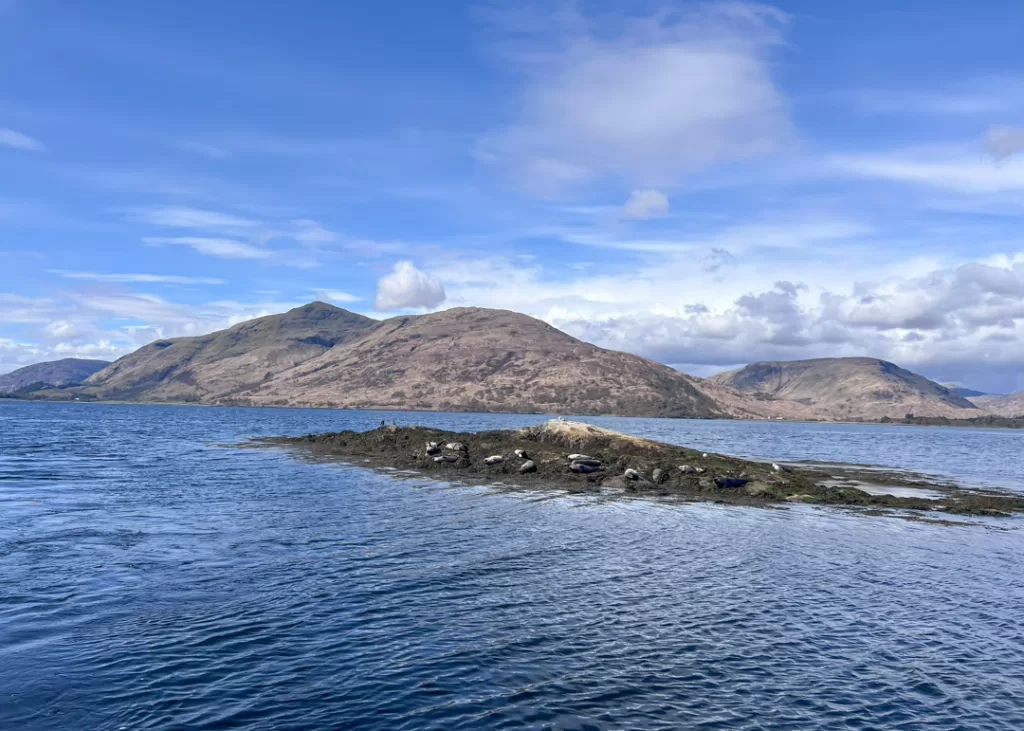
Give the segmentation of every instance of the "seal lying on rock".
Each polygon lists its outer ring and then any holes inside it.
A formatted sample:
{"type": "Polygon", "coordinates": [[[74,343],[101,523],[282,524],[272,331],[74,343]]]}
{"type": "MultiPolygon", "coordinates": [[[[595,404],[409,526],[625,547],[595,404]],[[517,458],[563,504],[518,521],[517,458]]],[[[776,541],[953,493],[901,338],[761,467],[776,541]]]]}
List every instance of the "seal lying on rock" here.
{"type": "Polygon", "coordinates": [[[601,469],[600,464],[592,464],[585,462],[573,461],[569,466],[570,471],[580,474],[587,474],[600,471],[601,469]]]}
{"type": "Polygon", "coordinates": [[[504,461],[504,457],[501,455],[495,455],[484,458],[485,464],[491,465],[500,463],[504,461]]]}
{"type": "Polygon", "coordinates": [[[623,475],[626,479],[633,480],[640,480],[640,473],[636,470],[632,468],[629,468],[624,471],[623,475]]]}
{"type": "Polygon", "coordinates": [[[515,456],[522,459],[529,459],[527,453],[522,449],[517,449],[513,452],[515,456]]]}
{"type": "Polygon", "coordinates": [[[466,446],[460,442],[450,442],[445,445],[445,449],[452,451],[466,451],[466,446]]]}
{"type": "Polygon", "coordinates": [[[569,454],[567,457],[569,460],[578,462],[587,461],[595,461],[595,458],[589,456],[584,454],[569,454]]]}
{"type": "Polygon", "coordinates": [[[521,465],[518,470],[520,474],[532,473],[536,471],[537,467],[534,461],[528,460],[521,465]]]}
{"type": "Polygon", "coordinates": [[[721,476],[715,478],[715,484],[721,488],[730,488],[741,487],[747,484],[748,480],[744,478],[738,478],[721,476]]]}
{"type": "Polygon", "coordinates": [[[455,455],[441,455],[433,457],[433,461],[437,463],[453,463],[458,462],[460,458],[455,455]]]}

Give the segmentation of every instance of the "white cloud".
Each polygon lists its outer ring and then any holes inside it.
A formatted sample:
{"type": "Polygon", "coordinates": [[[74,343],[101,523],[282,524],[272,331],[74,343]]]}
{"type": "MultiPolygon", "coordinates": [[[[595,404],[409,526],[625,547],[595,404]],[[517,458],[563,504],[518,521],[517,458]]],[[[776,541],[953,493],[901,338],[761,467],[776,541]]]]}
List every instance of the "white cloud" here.
{"type": "Polygon", "coordinates": [[[504,56],[526,77],[520,119],[486,136],[476,145],[479,160],[510,166],[535,190],[577,182],[598,174],[620,174],[638,182],[659,185],[682,173],[716,162],[746,158],[774,152],[793,134],[782,96],[772,79],[768,51],[779,42],[786,15],[765,6],[740,3],[717,3],[646,17],[585,18],[570,11],[525,23],[521,14],[514,29],[505,17],[499,24],[530,44],[504,56]]]}
{"type": "Polygon", "coordinates": [[[146,237],[142,240],[148,245],[154,246],[175,245],[189,246],[200,253],[221,258],[234,259],[265,259],[271,257],[271,251],[243,242],[230,239],[206,237],[178,237],[174,238],[154,237],[146,237]]]}
{"type": "Polygon", "coordinates": [[[395,264],[393,271],[378,280],[375,304],[376,309],[382,311],[415,308],[434,308],[447,298],[442,281],[419,270],[409,261],[400,261],[395,264]]]}
{"type": "Polygon", "coordinates": [[[332,302],[345,303],[349,303],[361,301],[361,298],[344,291],[329,289],[327,290],[317,290],[315,297],[319,300],[328,300],[332,302]]]}
{"type": "Polygon", "coordinates": [[[225,280],[216,278],[204,277],[192,277],[172,275],[99,273],[78,271],[48,270],[53,274],[69,279],[122,283],[148,283],[187,284],[207,284],[211,285],[224,284],[225,280]]]}
{"type": "Polygon", "coordinates": [[[215,160],[222,160],[229,157],[229,153],[223,149],[210,145],[202,143],[187,141],[177,143],[178,149],[200,155],[215,160]]]}
{"type": "Polygon", "coordinates": [[[665,215],[669,210],[670,204],[667,196],[660,191],[652,189],[634,189],[623,207],[623,215],[632,218],[645,219],[665,215]]]}
{"type": "Polygon", "coordinates": [[[317,221],[309,219],[299,219],[291,222],[299,229],[295,232],[287,235],[303,244],[330,243],[336,241],[338,237],[335,233],[322,227],[317,221]]]}
{"type": "MultiPolygon", "coordinates": [[[[843,155],[833,156],[829,162],[832,169],[840,174],[886,180],[948,190],[962,194],[989,194],[1024,190],[1024,158],[1014,158],[998,166],[980,153],[953,147],[941,147],[931,149],[843,155]]],[[[1000,138],[1001,149],[1006,149],[1008,141],[1012,143],[1012,139],[1000,138]]]]}
{"type": "Polygon", "coordinates": [[[985,136],[986,147],[992,155],[995,160],[999,161],[1018,153],[1024,151],[1024,128],[1001,125],[990,127],[985,136]]]}
{"type": "Polygon", "coordinates": [[[47,151],[47,147],[41,142],[27,135],[8,128],[0,128],[0,146],[5,146],[19,150],[35,152],[43,152],[47,151]]]}
{"type": "Polygon", "coordinates": [[[260,225],[259,221],[228,214],[181,206],[162,206],[138,210],[134,212],[135,218],[143,223],[178,228],[252,228],[260,225]]]}

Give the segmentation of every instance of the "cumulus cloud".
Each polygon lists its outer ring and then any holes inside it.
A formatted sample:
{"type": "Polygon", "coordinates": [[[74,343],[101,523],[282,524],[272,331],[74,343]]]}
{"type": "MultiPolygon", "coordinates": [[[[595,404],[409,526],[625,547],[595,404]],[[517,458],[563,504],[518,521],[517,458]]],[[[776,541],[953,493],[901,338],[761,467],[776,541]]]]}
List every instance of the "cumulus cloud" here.
{"type": "Polygon", "coordinates": [[[446,300],[445,290],[441,281],[419,270],[409,261],[398,261],[391,272],[378,280],[375,306],[378,310],[387,311],[415,308],[434,308],[446,300]]]}
{"type": "Polygon", "coordinates": [[[665,215],[669,210],[670,205],[668,197],[660,191],[653,189],[637,189],[632,191],[630,197],[623,207],[623,214],[630,218],[645,219],[665,215]]]}
{"type": "Polygon", "coordinates": [[[1001,161],[1024,150],[1024,127],[992,126],[985,135],[985,146],[996,161],[1001,161]]]}
{"type": "Polygon", "coordinates": [[[41,142],[27,135],[8,128],[0,128],[0,146],[4,146],[19,150],[35,152],[43,152],[47,151],[47,147],[41,142]]]}
{"type": "Polygon", "coordinates": [[[534,189],[584,181],[601,174],[623,174],[639,182],[656,185],[684,172],[717,162],[773,153],[790,138],[792,130],[783,98],[772,77],[769,54],[781,41],[786,14],[762,5],[733,2],[695,5],[685,9],[646,16],[635,15],[588,17],[562,8],[545,16],[501,15],[490,19],[506,51],[503,57],[524,79],[520,117],[485,136],[476,147],[479,159],[509,167],[534,189]]]}

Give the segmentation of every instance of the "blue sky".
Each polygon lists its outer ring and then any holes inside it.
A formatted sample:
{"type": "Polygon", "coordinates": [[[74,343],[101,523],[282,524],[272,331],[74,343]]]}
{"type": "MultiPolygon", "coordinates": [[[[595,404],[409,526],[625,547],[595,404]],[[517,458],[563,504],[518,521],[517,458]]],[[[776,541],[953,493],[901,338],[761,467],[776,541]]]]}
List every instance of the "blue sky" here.
{"type": "Polygon", "coordinates": [[[875,354],[940,379],[1000,392],[1024,388],[1024,7],[1018,2],[690,3],[596,3],[74,2],[0,1],[0,207],[0,372],[52,357],[116,357],[154,338],[205,332],[318,298],[377,317],[471,305],[521,310],[598,344],[644,354],[701,376],[756,359],[875,354]]]}

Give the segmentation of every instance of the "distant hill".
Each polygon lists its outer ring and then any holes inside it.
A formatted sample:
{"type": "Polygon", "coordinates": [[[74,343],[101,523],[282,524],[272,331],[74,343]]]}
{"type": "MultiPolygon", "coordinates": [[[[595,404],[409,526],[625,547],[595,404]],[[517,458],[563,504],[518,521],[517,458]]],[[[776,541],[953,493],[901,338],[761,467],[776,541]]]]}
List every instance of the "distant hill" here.
{"type": "Polygon", "coordinates": [[[154,342],[118,360],[86,381],[81,395],[101,399],[267,405],[473,410],[707,417],[729,415],[687,375],[639,356],[602,349],[574,338],[537,319],[508,311],[468,308],[376,321],[324,303],[314,303],[283,314],[256,319],[210,335],[154,342]]]}
{"type": "Polygon", "coordinates": [[[796,401],[816,409],[833,419],[876,420],[883,418],[901,419],[907,414],[953,418],[968,418],[979,415],[977,407],[969,401],[937,383],[889,362],[873,358],[834,358],[781,362],[760,362],[750,364],[743,368],[711,377],[710,382],[748,393],[796,401]]]}
{"type": "Polygon", "coordinates": [[[281,405],[324,405],[367,408],[455,409],[660,416],[723,416],[713,399],[699,389],[694,378],[666,366],[634,355],[603,349],[574,338],[537,319],[510,311],[475,308],[457,308],[430,314],[387,319],[362,337],[279,375],[237,396],[251,403],[281,405]]]}
{"type": "Polygon", "coordinates": [[[986,395],[971,397],[970,401],[980,408],[992,413],[1008,417],[1024,417],[1024,391],[1019,391],[1008,395],[986,395]]]}
{"type": "Polygon", "coordinates": [[[973,397],[985,396],[990,394],[951,383],[943,383],[941,385],[957,395],[969,399],[973,397]]]}
{"type": "Polygon", "coordinates": [[[315,302],[281,314],[254,319],[208,335],[157,340],[116,361],[90,377],[85,384],[89,395],[102,399],[191,402],[214,402],[240,391],[248,390],[280,373],[323,354],[333,347],[364,334],[378,325],[378,321],[323,303],[315,302]]]}
{"type": "Polygon", "coordinates": [[[67,358],[59,360],[33,364],[0,376],[0,394],[8,394],[48,387],[62,387],[80,384],[96,372],[109,365],[109,361],[67,358]]]}

